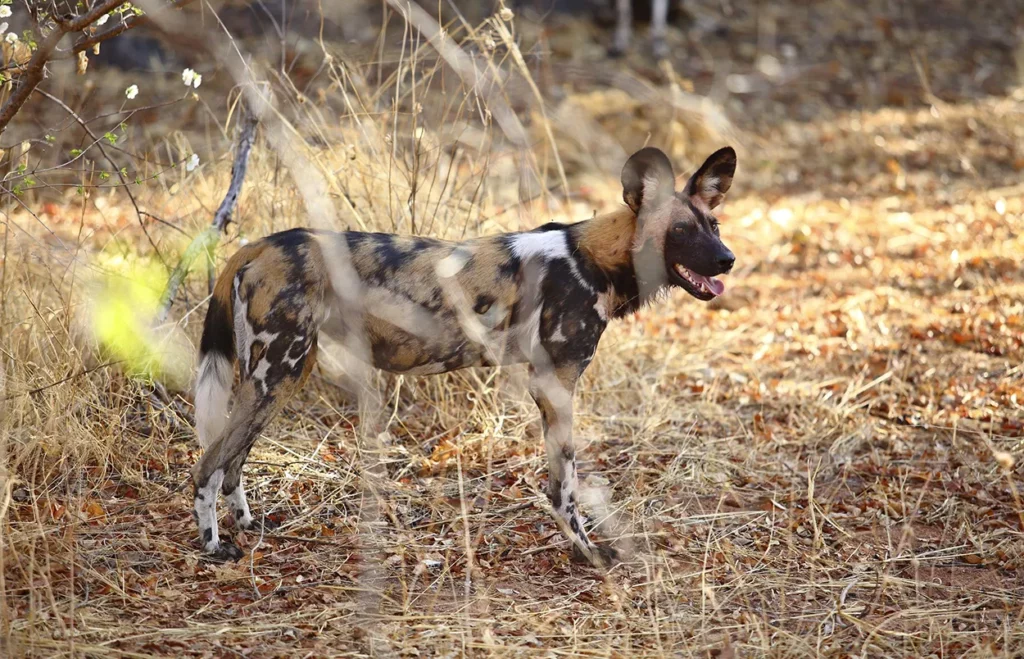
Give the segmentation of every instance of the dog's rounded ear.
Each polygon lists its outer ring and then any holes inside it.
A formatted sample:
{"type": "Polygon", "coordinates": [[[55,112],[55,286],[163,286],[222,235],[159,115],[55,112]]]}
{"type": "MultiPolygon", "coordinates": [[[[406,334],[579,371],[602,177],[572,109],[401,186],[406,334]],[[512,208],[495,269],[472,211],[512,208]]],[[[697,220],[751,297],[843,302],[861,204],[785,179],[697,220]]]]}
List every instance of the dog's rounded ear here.
{"type": "Polygon", "coordinates": [[[632,155],[624,165],[621,175],[624,202],[637,214],[643,202],[674,193],[674,175],[671,163],[666,155],[659,148],[647,147],[632,155]]]}
{"type": "Polygon", "coordinates": [[[724,196],[731,186],[736,169],[737,159],[735,150],[731,147],[725,147],[710,155],[707,159],[688,181],[686,188],[686,192],[689,196],[698,198],[712,210],[720,204],[724,196]]]}

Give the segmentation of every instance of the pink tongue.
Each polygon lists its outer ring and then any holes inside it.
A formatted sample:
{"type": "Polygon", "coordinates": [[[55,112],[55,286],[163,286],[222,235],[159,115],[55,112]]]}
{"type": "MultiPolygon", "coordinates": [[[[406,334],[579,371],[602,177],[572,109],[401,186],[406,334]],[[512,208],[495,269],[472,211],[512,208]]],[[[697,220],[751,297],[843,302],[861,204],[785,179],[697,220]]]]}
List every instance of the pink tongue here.
{"type": "Polygon", "coordinates": [[[699,282],[704,283],[707,287],[715,296],[719,296],[724,292],[725,288],[724,283],[720,280],[699,275],[692,273],[696,275],[695,279],[699,282]]]}

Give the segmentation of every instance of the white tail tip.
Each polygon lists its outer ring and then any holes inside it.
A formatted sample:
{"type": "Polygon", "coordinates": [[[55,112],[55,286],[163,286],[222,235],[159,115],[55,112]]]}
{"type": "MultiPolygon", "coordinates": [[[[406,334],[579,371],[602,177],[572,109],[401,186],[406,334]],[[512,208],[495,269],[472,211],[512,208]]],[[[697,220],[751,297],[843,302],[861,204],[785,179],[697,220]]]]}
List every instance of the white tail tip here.
{"type": "Polygon", "coordinates": [[[226,426],[233,378],[233,371],[231,362],[221,354],[212,353],[202,356],[195,388],[195,416],[198,441],[201,447],[207,448],[218,439],[226,426]]]}

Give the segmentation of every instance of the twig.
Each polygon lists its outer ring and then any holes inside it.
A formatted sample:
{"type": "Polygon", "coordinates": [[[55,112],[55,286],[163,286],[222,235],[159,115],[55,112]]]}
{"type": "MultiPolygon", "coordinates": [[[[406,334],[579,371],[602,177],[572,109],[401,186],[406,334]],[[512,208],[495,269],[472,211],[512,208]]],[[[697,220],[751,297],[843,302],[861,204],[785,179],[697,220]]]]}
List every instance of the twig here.
{"type": "MultiPolygon", "coordinates": [[[[107,29],[88,36],[84,36],[75,42],[71,51],[61,51],[52,59],[68,59],[80,52],[138,26],[153,23],[147,14],[137,15],[133,14],[107,29]]],[[[169,3],[171,9],[181,9],[195,0],[174,0],[169,3]]]]}
{"type": "Polygon", "coordinates": [[[76,373],[67,376],[59,380],[43,386],[30,390],[9,395],[3,398],[2,401],[6,401],[25,396],[34,395],[67,382],[103,369],[123,362],[123,360],[117,360],[115,361],[107,362],[91,368],[85,369],[76,373]]]}
{"type": "Polygon", "coordinates": [[[177,292],[196,258],[202,252],[208,252],[216,246],[224,230],[230,222],[244,182],[248,161],[255,138],[259,117],[245,101],[243,101],[243,113],[235,157],[232,167],[232,178],[226,195],[215,214],[211,226],[192,241],[186,249],[179,262],[170,276],[161,300],[160,310],[157,317],[157,323],[165,322],[177,292]]]}
{"type": "Polygon", "coordinates": [[[145,225],[142,212],[131,190],[129,181],[113,159],[108,154],[102,145],[101,141],[82,118],[70,107],[60,99],[41,89],[36,89],[37,92],[62,107],[81,127],[94,141],[94,144],[108,162],[117,175],[122,184],[127,195],[136,212],[139,224],[158,258],[166,267],[166,262],[145,225]]]}
{"type": "Polygon", "coordinates": [[[17,88],[0,110],[0,134],[2,132],[28,99],[32,93],[45,76],[45,65],[51,58],[56,47],[67,33],[82,30],[122,4],[122,0],[104,0],[95,5],[93,9],[68,21],[58,20],[54,29],[42,40],[33,56],[26,65],[23,74],[19,76],[17,88]]]}
{"type": "MultiPolygon", "coordinates": [[[[51,60],[67,59],[82,51],[140,25],[151,21],[148,15],[134,15],[124,19],[120,23],[100,32],[85,36],[76,41],[71,51],[61,51],[56,48],[65,35],[85,30],[105,15],[115,10],[123,4],[123,0],[102,0],[87,12],[71,18],[54,17],[55,26],[42,40],[31,58],[23,67],[16,67],[7,71],[17,84],[17,88],[0,109],[0,134],[28,100],[32,93],[45,77],[45,66],[51,60]]],[[[169,9],[180,9],[195,0],[171,0],[169,9]]]]}

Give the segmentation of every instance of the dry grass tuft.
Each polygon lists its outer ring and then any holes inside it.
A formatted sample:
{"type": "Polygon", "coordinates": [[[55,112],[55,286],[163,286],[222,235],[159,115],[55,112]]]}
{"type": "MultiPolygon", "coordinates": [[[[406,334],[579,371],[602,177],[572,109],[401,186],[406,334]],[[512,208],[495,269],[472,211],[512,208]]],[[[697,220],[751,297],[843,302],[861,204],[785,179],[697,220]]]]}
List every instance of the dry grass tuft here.
{"type": "MultiPolygon", "coordinates": [[[[338,226],[455,238],[583,218],[618,202],[617,167],[650,130],[653,144],[670,143],[681,169],[727,137],[747,147],[721,227],[740,264],[722,301],[706,307],[679,294],[610,328],[577,393],[576,433],[588,508],[632,553],[607,575],[572,563],[543,501],[545,462],[537,417],[517,370],[471,370],[434,378],[377,377],[385,432],[373,443],[356,441],[360,410],[329,359],[257,444],[246,474],[254,509],[284,522],[272,535],[236,534],[248,554],[238,565],[212,566],[199,561],[190,514],[189,469],[197,458],[188,393],[131,377],[96,344],[87,324],[96,282],[159,261],[125,199],[112,193],[7,203],[0,309],[0,647],[7,656],[449,655],[698,656],[1010,656],[1024,650],[1024,372],[1024,195],[1012,157],[995,157],[987,135],[1020,137],[1020,99],[994,98],[938,108],[842,112],[826,121],[778,122],[753,136],[710,116],[676,82],[646,83],[651,97],[595,89],[539,104],[530,70],[500,46],[479,62],[493,81],[472,91],[423,41],[409,37],[390,77],[336,57],[325,63],[317,93],[277,93],[290,144],[327,178],[338,226]],[[526,127],[528,148],[518,145],[495,120],[501,106],[526,127]],[[367,450],[383,462],[382,473],[365,469],[367,450]],[[965,157],[984,177],[957,168],[965,157]]],[[[141,193],[140,204],[184,231],[152,222],[148,229],[168,263],[209,220],[230,175],[226,132],[207,139],[207,163],[191,174],[177,168],[141,193]]],[[[261,142],[221,260],[243,240],[311,222],[278,151],[261,142]]],[[[175,330],[197,343],[206,294],[206,272],[196,272],[172,313],[175,330]]],[[[499,22],[471,32],[508,46],[499,22]]],[[[204,138],[183,132],[167,139],[185,150],[204,138]]]]}

